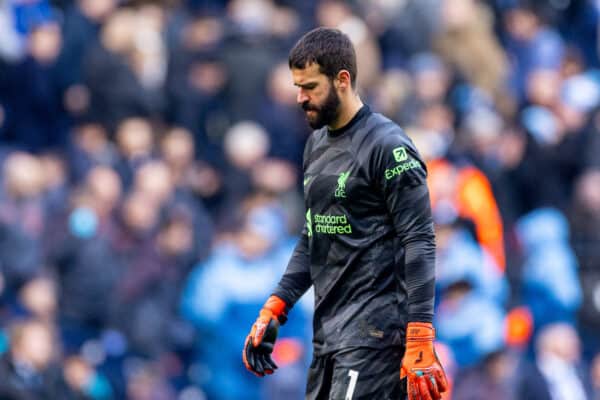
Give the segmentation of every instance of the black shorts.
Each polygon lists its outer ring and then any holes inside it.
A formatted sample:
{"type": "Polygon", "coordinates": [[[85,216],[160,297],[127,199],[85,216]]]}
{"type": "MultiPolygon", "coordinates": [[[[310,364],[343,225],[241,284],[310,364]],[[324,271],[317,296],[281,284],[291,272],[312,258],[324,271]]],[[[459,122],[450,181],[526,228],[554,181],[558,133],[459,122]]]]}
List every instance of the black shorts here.
{"type": "Polygon", "coordinates": [[[382,349],[362,348],[353,348],[340,351],[313,358],[308,375],[306,400],[404,400],[406,396],[406,381],[399,378],[401,360],[404,350],[400,347],[391,347],[382,349]]]}

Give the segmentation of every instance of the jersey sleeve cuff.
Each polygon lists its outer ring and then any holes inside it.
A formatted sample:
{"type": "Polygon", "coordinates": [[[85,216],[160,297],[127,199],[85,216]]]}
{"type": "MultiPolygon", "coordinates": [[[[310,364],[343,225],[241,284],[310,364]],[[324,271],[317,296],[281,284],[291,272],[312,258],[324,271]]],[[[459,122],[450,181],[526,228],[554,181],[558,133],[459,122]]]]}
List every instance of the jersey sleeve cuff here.
{"type": "Polygon", "coordinates": [[[416,313],[412,314],[409,314],[408,318],[408,322],[421,322],[432,323],[433,321],[433,316],[432,314],[420,313],[416,313]]]}

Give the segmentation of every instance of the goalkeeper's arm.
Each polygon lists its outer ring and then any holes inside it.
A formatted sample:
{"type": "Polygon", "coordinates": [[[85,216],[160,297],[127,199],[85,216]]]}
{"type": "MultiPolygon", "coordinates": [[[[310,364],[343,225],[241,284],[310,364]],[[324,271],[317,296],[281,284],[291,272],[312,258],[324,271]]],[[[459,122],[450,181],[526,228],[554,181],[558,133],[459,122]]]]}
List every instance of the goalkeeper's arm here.
{"type": "Polygon", "coordinates": [[[305,229],[296,247],[285,272],[273,294],[266,302],[260,312],[258,317],[246,339],[243,352],[243,362],[248,370],[261,377],[267,374],[272,374],[277,367],[271,357],[278,331],[280,325],[285,323],[287,319],[287,313],[296,302],[308,289],[312,284],[309,267],[308,236],[305,229]]]}

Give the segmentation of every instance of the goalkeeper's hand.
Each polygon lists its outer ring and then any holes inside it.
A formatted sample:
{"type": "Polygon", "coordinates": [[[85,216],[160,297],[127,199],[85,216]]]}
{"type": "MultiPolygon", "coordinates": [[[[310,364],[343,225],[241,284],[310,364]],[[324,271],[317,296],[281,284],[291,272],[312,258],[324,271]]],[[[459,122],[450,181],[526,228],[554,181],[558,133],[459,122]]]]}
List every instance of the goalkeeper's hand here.
{"type": "Polygon", "coordinates": [[[271,355],[278,333],[279,325],[285,323],[287,318],[286,313],[286,303],[277,296],[271,296],[262,308],[256,321],[253,325],[250,333],[246,339],[243,351],[243,361],[247,369],[260,377],[273,373],[278,367],[272,359],[271,355]]]}
{"type": "Polygon", "coordinates": [[[406,350],[401,364],[400,379],[407,378],[407,384],[408,400],[437,400],[441,399],[441,393],[447,390],[448,385],[444,371],[440,363],[433,347],[433,341],[435,337],[435,332],[431,323],[414,322],[410,322],[407,327],[406,340],[406,350]]]}

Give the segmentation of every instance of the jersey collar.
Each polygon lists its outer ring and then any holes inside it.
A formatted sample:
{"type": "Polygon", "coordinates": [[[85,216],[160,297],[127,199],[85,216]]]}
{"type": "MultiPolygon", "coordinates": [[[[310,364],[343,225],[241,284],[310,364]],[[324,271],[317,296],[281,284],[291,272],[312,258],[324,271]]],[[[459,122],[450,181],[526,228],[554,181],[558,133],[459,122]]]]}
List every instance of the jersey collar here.
{"type": "Polygon", "coordinates": [[[339,137],[353,127],[360,120],[370,112],[369,106],[365,104],[359,110],[354,116],[347,124],[340,128],[333,130],[327,128],[327,133],[330,138],[335,138],[339,137]]]}

